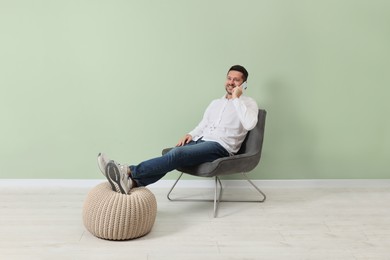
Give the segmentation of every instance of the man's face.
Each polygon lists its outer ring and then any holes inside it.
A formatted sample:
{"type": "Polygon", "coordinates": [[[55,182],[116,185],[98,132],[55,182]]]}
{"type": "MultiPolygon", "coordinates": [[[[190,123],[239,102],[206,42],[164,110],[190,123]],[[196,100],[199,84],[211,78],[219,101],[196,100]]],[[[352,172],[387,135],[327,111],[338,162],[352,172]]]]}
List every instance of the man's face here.
{"type": "Polygon", "coordinates": [[[228,72],[225,84],[226,92],[227,90],[228,95],[232,95],[233,91],[234,88],[241,85],[244,82],[243,77],[244,76],[242,72],[232,70],[228,72]]]}

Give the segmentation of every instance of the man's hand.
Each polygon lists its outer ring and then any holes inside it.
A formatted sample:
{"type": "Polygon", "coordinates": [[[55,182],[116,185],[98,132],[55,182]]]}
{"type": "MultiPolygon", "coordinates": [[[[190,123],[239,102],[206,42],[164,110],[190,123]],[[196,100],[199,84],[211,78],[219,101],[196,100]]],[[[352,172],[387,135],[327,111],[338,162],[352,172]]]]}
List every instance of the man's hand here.
{"type": "Polygon", "coordinates": [[[242,86],[238,86],[233,89],[232,98],[239,98],[243,93],[242,86]]]}
{"type": "Polygon", "coordinates": [[[189,143],[192,139],[192,136],[190,134],[186,134],[185,136],[180,139],[176,146],[182,146],[189,143]]]}

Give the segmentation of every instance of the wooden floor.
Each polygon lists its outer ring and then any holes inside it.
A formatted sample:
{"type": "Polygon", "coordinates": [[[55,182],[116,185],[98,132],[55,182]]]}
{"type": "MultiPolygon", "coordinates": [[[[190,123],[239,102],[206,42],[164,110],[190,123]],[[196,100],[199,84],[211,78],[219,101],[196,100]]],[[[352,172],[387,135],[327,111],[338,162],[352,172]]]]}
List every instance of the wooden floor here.
{"type": "MultiPolygon", "coordinates": [[[[221,203],[217,219],[212,217],[212,204],[205,202],[171,202],[166,199],[167,188],[150,188],[156,196],[158,204],[158,212],[155,224],[151,232],[142,238],[121,242],[107,241],[94,237],[84,228],[81,215],[83,202],[87,193],[93,187],[7,187],[1,186],[0,195],[0,259],[149,259],[181,259],[185,260],[228,259],[390,259],[390,187],[311,187],[291,188],[267,187],[263,189],[269,195],[266,203],[221,203]]],[[[236,188],[227,190],[223,193],[228,197],[232,195],[251,198],[255,195],[252,190],[236,188]]],[[[183,194],[213,195],[212,189],[184,188],[177,190],[183,194]]]]}

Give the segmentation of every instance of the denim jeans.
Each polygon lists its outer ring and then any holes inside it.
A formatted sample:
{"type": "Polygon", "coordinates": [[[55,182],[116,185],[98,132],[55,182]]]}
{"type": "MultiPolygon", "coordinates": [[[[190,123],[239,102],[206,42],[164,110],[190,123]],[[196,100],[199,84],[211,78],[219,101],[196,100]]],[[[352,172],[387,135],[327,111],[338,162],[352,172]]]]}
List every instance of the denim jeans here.
{"type": "Polygon", "coordinates": [[[163,156],[148,160],[145,161],[137,165],[131,165],[130,168],[132,179],[140,186],[146,186],[155,182],[162,178],[169,172],[177,168],[198,165],[205,162],[210,162],[216,159],[229,156],[228,151],[218,143],[211,141],[198,140],[196,141],[192,141],[183,146],[175,147],[163,156]]]}

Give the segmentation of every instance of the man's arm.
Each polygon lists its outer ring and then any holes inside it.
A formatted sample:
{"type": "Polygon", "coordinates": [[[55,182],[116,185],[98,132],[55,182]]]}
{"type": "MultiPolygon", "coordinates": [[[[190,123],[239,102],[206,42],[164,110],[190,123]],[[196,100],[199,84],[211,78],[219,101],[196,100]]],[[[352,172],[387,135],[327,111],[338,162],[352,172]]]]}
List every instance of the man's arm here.
{"type": "Polygon", "coordinates": [[[256,126],[258,118],[258,108],[257,104],[252,98],[248,97],[241,97],[242,93],[243,93],[242,88],[243,87],[239,86],[234,89],[232,94],[233,102],[240,120],[243,126],[247,131],[251,130],[256,126]]]}

